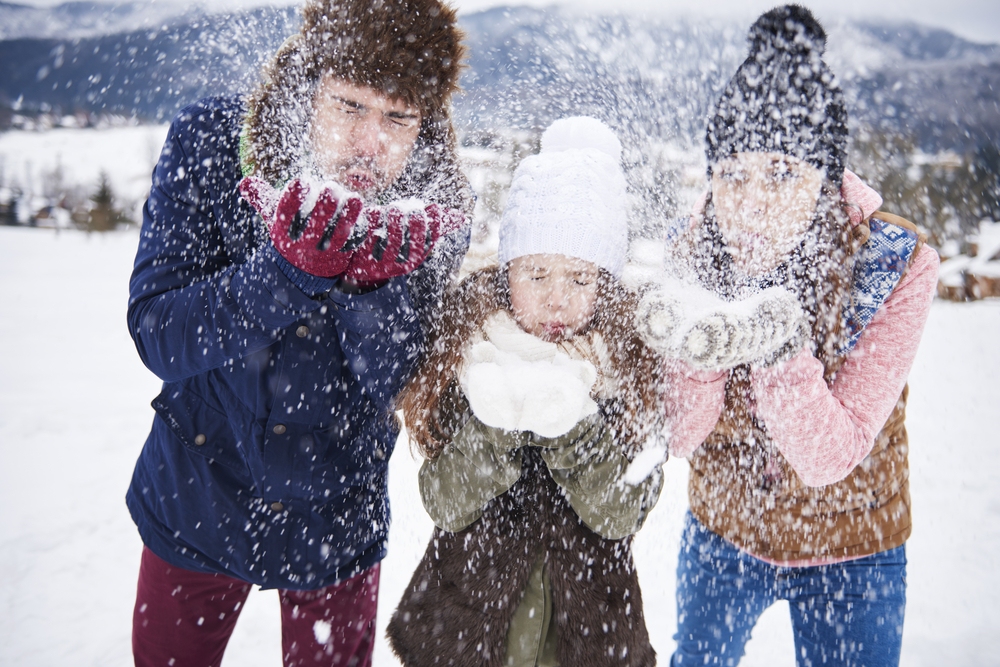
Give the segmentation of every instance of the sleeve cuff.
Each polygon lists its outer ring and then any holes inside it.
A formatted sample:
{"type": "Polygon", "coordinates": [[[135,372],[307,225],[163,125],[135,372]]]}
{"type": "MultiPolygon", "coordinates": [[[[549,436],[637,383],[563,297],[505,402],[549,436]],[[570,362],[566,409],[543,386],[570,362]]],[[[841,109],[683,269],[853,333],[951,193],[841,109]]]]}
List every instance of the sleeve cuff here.
{"type": "Polygon", "coordinates": [[[281,255],[273,245],[268,245],[264,251],[285,277],[305,294],[311,297],[315,297],[328,292],[336,285],[338,279],[312,275],[300,269],[289,262],[281,255]]]}
{"type": "Polygon", "coordinates": [[[823,374],[823,367],[821,362],[813,356],[812,352],[806,347],[793,357],[770,367],[757,367],[752,370],[752,381],[755,386],[770,387],[779,384],[786,386],[798,385],[809,380],[812,376],[818,374],[821,378],[823,374]]]}
{"type": "Polygon", "coordinates": [[[728,369],[716,370],[700,370],[692,368],[689,364],[679,359],[669,359],[665,362],[668,366],[667,370],[673,374],[680,375],[687,379],[698,383],[709,384],[716,382],[728,375],[728,369]]]}
{"type": "Polygon", "coordinates": [[[320,307],[322,302],[311,298],[294,284],[281,270],[273,259],[269,248],[261,248],[234,272],[230,284],[230,292],[248,318],[266,328],[280,328],[288,325],[320,307]]]}
{"type": "Polygon", "coordinates": [[[335,287],[329,291],[329,299],[335,303],[339,311],[338,317],[350,329],[364,335],[373,335],[384,331],[388,328],[397,328],[410,318],[416,318],[409,301],[405,278],[394,278],[385,285],[372,291],[358,294],[343,292],[335,287]]]}

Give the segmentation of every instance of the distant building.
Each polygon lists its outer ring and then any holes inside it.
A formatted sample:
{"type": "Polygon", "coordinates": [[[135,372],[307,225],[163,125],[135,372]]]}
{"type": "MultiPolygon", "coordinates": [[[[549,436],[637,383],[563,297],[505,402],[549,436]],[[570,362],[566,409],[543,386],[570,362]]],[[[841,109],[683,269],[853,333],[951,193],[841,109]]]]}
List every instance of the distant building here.
{"type": "Polygon", "coordinates": [[[970,237],[967,254],[959,254],[943,261],[939,272],[938,297],[958,301],[976,300],[992,297],[1000,297],[1000,223],[983,220],[980,224],[978,233],[970,237]]]}

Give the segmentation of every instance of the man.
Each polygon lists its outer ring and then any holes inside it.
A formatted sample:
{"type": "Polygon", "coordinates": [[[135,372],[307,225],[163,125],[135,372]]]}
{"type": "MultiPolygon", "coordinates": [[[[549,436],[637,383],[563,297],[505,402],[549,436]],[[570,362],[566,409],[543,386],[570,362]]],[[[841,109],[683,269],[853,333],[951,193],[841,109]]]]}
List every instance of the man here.
{"type": "Polygon", "coordinates": [[[133,625],[133,647],[136,665],[218,665],[251,584],[280,589],[284,665],[363,665],[371,663],[379,571],[388,529],[387,464],[398,433],[390,408],[424,342],[421,322],[430,327],[437,299],[467,248],[471,194],[457,166],[448,102],[456,86],[463,50],[453,11],[436,0],[312,0],[303,11],[303,28],[280,48],[250,101],[211,99],[186,107],[174,121],[154,173],[130,287],[128,323],[141,358],[164,382],[151,431],[136,466],[126,500],[144,543],[133,625]]]}

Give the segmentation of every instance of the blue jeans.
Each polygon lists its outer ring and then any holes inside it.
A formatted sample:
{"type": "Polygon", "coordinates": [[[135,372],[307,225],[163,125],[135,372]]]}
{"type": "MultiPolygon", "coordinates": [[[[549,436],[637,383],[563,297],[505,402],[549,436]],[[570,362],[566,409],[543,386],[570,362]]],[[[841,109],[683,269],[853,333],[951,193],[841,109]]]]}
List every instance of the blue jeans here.
{"type": "Polygon", "coordinates": [[[744,655],[744,648],[760,615],[777,600],[788,600],[794,635],[797,667],[828,665],[859,667],[898,666],[906,600],[906,559],[904,546],[840,564],[809,567],[776,567],[745,553],[705,527],[688,512],[677,569],[678,645],[670,663],[672,667],[703,665],[735,667],[744,655]]]}

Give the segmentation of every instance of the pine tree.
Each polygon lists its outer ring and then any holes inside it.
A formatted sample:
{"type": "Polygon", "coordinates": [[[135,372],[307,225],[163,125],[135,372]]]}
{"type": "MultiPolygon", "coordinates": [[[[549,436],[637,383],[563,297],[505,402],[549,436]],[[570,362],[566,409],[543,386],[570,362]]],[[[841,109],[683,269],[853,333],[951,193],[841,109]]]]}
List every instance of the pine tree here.
{"type": "Polygon", "coordinates": [[[90,198],[93,204],[91,208],[87,226],[87,230],[100,232],[114,230],[117,224],[123,220],[122,212],[114,207],[115,197],[106,172],[102,171],[99,178],[98,190],[90,198]]]}

